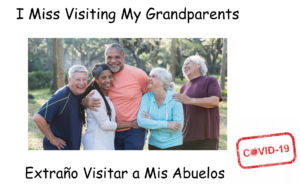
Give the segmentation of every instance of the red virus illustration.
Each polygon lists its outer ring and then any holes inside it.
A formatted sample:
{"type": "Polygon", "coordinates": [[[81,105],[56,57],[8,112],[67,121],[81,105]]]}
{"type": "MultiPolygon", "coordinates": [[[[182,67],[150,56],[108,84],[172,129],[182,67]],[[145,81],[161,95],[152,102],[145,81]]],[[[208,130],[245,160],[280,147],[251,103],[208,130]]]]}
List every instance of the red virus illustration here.
{"type": "Polygon", "coordinates": [[[258,152],[256,148],[252,148],[254,149],[251,149],[251,156],[255,156],[259,153],[258,152]]]}

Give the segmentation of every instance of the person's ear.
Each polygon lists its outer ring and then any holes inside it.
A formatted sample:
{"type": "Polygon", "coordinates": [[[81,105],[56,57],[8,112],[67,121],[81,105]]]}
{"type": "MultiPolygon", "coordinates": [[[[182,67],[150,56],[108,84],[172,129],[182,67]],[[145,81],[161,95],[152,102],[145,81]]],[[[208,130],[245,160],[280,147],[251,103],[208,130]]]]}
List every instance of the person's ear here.
{"type": "Polygon", "coordinates": [[[98,83],[100,81],[96,78],[94,78],[95,82],[98,83]]]}
{"type": "Polygon", "coordinates": [[[68,77],[68,81],[70,84],[71,79],[72,78],[68,77]]]}

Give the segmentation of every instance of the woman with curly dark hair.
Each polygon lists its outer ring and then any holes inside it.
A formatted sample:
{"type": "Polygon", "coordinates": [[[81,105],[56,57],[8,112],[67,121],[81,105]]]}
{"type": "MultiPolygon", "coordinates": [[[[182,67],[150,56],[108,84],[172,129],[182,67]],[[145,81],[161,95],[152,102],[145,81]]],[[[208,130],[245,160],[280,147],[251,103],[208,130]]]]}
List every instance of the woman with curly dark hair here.
{"type": "Polygon", "coordinates": [[[92,91],[96,92],[90,97],[95,98],[99,98],[102,103],[101,107],[97,108],[97,111],[94,111],[88,108],[86,109],[87,117],[85,121],[85,112],[84,107],[80,104],[80,112],[81,118],[84,124],[87,121],[87,129],[83,137],[83,144],[84,150],[114,150],[115,130],[120,128],[137,127],[136,122],[130,122],[119,124],[117,124],[115,119],[116,113],[113,105],[108,95],[109,89],[111,88],[113,81],[113,77],[112,72],[109,66],[105,64],[95,64],[92,71],[93,80],[89,84],[85,91],[80,98],[81,100],[88,95],[92,91]]]}

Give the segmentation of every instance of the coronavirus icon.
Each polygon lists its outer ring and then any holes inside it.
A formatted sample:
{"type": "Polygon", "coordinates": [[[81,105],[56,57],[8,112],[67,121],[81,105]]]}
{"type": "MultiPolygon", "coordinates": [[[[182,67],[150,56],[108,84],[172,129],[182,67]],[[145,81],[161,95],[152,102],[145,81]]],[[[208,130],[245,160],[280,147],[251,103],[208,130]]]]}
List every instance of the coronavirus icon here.
{"type": "Polygon", "coordinates": [[[251,155],[251,156],[255,156],[259,153],[258,152],[256,148],[251,149],[251,153],[250,151],[251,155]]]}

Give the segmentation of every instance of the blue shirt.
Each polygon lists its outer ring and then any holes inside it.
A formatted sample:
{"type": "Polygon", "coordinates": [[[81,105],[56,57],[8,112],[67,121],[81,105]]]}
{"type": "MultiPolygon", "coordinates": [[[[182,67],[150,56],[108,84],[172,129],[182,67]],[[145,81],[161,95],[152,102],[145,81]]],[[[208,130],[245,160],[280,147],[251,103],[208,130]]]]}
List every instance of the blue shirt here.
{"type": "Polygon", "coordinates": [[[181,124],[182,128],[184,119],[183,112],[183,108],[182,103],[174,100],[172,96],[175,92],[171,91],[167,91],[164,103],[158,108],[153,92],[145,93],[142,98],[138,114],[137,121],[139,126],[150,130],[149,144],[157,147],[163,149],[172,147],[182,145],[183,141],[182,134],[182,130],[176,131],[167,128],[168,126],[168,122],[171,121],[177,122],[181,124]],[[153,120],[144,118],[140,115],[145,111],[151,116],[153,120]]]}
{"type": "MultiPolygon", "coordinates": [[[[38,113],[45,118],[49,125],[51,130],[55,137],[57,137],[65,141],[67,146],[62,149],[66,150],[78,150],[80,149],[82,130],[82,122],[80,117],[79,108],[79,96],[75,96],[67,85],[57,91],[39,110],[38,113]]],[[[43,142],[43,146],[45,150],[58,150],[58,148],[51,144],[49,140],[44,136],[43,142]]]]}

